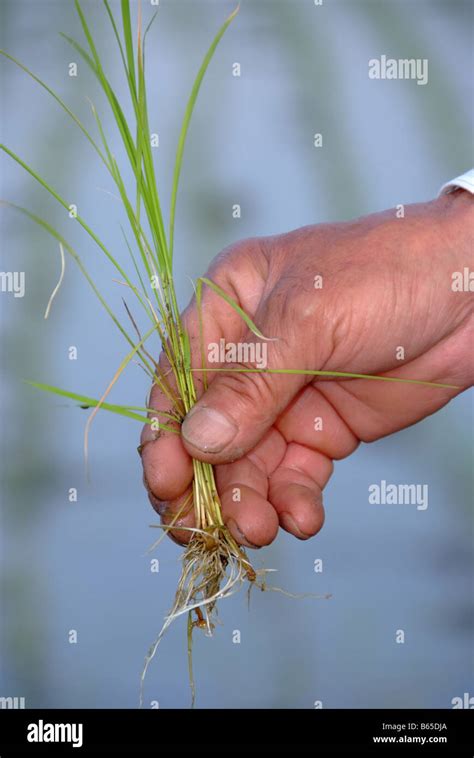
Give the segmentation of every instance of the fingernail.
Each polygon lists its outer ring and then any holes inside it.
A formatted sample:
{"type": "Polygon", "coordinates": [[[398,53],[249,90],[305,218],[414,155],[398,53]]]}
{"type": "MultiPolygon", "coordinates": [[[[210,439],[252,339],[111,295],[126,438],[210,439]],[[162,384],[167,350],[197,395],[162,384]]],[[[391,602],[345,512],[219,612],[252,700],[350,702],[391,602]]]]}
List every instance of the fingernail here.
{"type": "Polygon", "coordinates": [[[261,546],[256,545],[248,540],[245,535],[238,526],[234,519],[229,518],[226,523],[227,527],[233,536],[239,543],[243,544],[248,547],[256,549],[260,549],[261,546]]]}
{"type": "Polygon", "coordinates": [[[163,519],[168,515],[168,511],[169,505],[168,501],[162,501],[152,495],[149,495],[150,500],[154,508],[163,519]]]}
{"type": "Polygon", "coordinates": [[[282,512],[284,513],[280,513],[280,523],[283,528],[287,531],[291,533],[299,539],[306,540],[310,538],[310,535],[306,534],[300,529],[291,515],[286,512],[282,512]]]}
{"type": "Polygon", "coordinates": [[[203,406],[196,406],[187,415],[182,425],[182,435],[187,442],[203,452],[215,453],[219,452],[234,439],[238,430],[236,425],[227,417],[217,410],[203,406]]]}
{"type": "Polygon", "coordinates": [[[168,505],[168,501],[163,501],[159,499],[153,494],[146,478],[145,472],[143,472],[143,482],[144,486],[147,491],[148,497],[151,504],[155,511],[161,516],[165,515],[168,505]]]}

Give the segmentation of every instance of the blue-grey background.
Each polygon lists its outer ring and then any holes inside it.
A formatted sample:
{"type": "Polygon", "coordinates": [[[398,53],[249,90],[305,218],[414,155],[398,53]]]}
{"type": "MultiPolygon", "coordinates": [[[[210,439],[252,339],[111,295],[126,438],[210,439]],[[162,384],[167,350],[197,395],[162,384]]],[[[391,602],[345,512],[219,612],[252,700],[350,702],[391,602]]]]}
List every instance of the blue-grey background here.
{"type": "MultiPolygon", "coordinates": [[[[390,206],[433,198],[443,182],[470,167],[472,134],[472,3],[455,0],[325,0],[321,8],[311,0],[243,0],[240,14],[223,39],[202,88],[187,145],[177,214],[176,275],[180,300],[184,306],[192,291],[190,282],[226,244],[245,236],[272,234],[314,222],[347,219],[390,206]],[[368,80],[368,60],[383,54],[396,58],[429,58],[429,82],[368,80]],[[242,219],[232,219],[232,204],[241,203],[242,219]],[[323,148],[312,147],[315,132],[323,133],[323,148]],[[241,63],[241,78],[232,77],[232,63],[241,63]]],[[[158,534],[148,525],[157,522],[142,488],[136,423],[103,413],[95,420],[91,441],[91,483],[84,476],[82,437],[87,412],[21,383],[31,378],[97,397],[107,385],[128,348],[71,260],[48,322],[42,316],[60,269],[56,241],[14,211],[2,209],[1,270],[26,272],[27,290],[23,300],[1,293],[2,382],[1,639],[0,696],[24,696],[29,707],[136,707],[143,657],[171,602],[178,574],[180,550],[168,540],[159,548],[160,573],[151,573],[147,548],[158,534]],[[67,501],[70,487],[78,487],[78,503],[67,501]],[[70,345],[78,347],[78,361],[67,359],[70,345]],[[67,641],[70,629],[78,630],[78,644],[67,641]]],[[[221,604],[221,624],[212,640],[195,635],[196,703],[202,707],[313,707],[319,699],[325,707],[451,707],[451,699],[473,689],[472,632],[472,395],[466,392],[435,416],[395,436],[361,448],[349,459],[339,463],[325,493],[327,520],[321,535],[303,544],[282,531],[275,544],[256,554],[256,564],[278,569],[274,582],[294,592],[333,593],[330,600],[293,600],[276,593],[255,593],[248,613],[245,592],[221,604]],[[396,483],[429,483],[429,508],[423,512],[412,506],[376,506],[368,504],[368,485],[383,479],[396,483]],[[405,645],[394,642],[397,629],[405,630],[405,645]],[[231,642],[235,629],[241,630],[241,645],[231,642]],[[313,572],[317,558],[323,559],[323,573],[313,572]]],[[[2,139],[71,201],[121,260],[128,261],[119,225],[125,221],[110,181],[85,139],[53,100],[13,63],[1,61],[2,139]]],[[[155,162],[166,212],[178,127],[197,67],[217,28],[234,5],[226,0],[160,0],[157,19],[148,37],[147,58],[151,129],[161,135],[155,162]]],[[[1,44],[49,83],[96,134],[86,95],[99,107],[106,128],[115,135],[107,108],[90,73],[58,31],[83,39],[72,4],[55,0],[1,0],[1,44]],[[69,62],[79,63],[78,78],[68,77],[69,62]]],[[[105,295],[119,312],[124,289],[112,281],[114,273],[87,236],[33,180],[8,158],[2,158],[2,197],[28,207],[57,226],[76,247],[105,295]]],[[[184,623],[176,623],[164,640],[146,681],[145,705],[156,699],[162,708],[189,706],[184,623]]],[[[120,98],[127,96],[112,35],[101,2],[83,3],[120,98]]],[[[141,405],[148,387],[145,375],[132,365],[114,390],[115,401],[141,405]]],[[[143,16],[148,19],[155,8],[143,0],[143,16]]]]}

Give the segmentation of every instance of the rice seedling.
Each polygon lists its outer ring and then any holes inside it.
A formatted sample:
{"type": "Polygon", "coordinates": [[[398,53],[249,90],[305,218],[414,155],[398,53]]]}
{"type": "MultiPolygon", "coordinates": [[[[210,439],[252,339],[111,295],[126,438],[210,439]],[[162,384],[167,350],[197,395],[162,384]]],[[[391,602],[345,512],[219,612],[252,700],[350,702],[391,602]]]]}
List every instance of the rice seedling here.
{"type": "MultiPolygon", "coordinates": [[[[204,76],[220,40],[237,14],[238,6],[222,24],[205,55],[196,77],[186,106],[178,141],[172,181],[169,222],[165,225],[151,146],[145,62],[146,41],[154,16],[143,31],[140,3],[135,34],[132,28],[130,0],[121,0],[120,17],[116,18],[107,0],[103,0],[104,10],[120,56],[126,88],[133,112],[133,124],[126,118],[123,97],[115,91],[107,75],[93,32],[79,0],[74,0],[86,46],[66,35],[62,35],[93,72],[111,110],[123,147],[124,158],[132,171],[133,188],[124,181],[125,166],[114,156],[98,110],[90,103],[98,132],[95,138],[78,117],[50,87],[10,53],[1,50],[3,57],[20,68],[48,93],[76,124],[107,171],[119,194],[129,225],[133,243],[124,235],[128,264],[122,263],[81,215],[76,215],[76,221],[101,254],[107,259],[114,274],[133,296],[147,323],[143,337],[127,305],[128,321],[123,322],[115,313],[88,272],[79,254],[51,223],[22,207],[12,206],[49,233],[58,242],[61,255],[61,275],[49,301],[45,316],[49,315],[55,295],[63,279],[65,251],[74,260],[106,312],[127,342],[129,350],[105,391],[98,399],[52,386],[30,381],[31,386],[74,400],[80,407],[93,409],[86,426],[84,446],[86,459],[90,426],[98,411],[103,410],[143,423],[153,424],[155,429],[178,433],[175,422],[181,422],[197,400],[196,371],[229,370],[192,367],[190,341],[181,319],[174,283],[174,244],[177,197],[186,138],[193,111],[204,76]],[[166,420],[159,422],[153,409],[147,406],[119,405],[106,401],[109,393],[132,360],[139,363],[151,381],[169,398],[172,408],[169,413],[160,413],[166,420]],[[151,336],[158,337],[172,372],[167,374],[159,368],[146,345],[151,336]]],[[[194,476],[192,494],[170,524],[160,527],[166,535],[186,508],[194,508],[195,523],[190,540],[182,555],[182,570],[173,603],[160,632],[147,654],[141,680],[142,685],[149,665],[165,632],[175,619],[187,614],[188,651],[191,688],[194,702],[194,682],[192,672],[192,634],[197,627],[212,635],[218,601],[231,595],[245,583],[268,590],[266,578],[269,569],[255,570],[245,552],[225,526],[212,465],[193,460],[194,476]]],[[[201,278],[196,284],[196,302],[201,311],[202,287],[209,287],[235,310],[255,335],[262,339],[277,338],[279,335],[263,335],[249,317],[228,294],[209,279],[201,278]]],[[[68,212],[70,204],[53,186],[6,145],[0,148],[33,178],[68,212]]],[[[237,371],[266,371],[340,377],[362,377],[387,381],[411,381],[339,372],[301,371],[297,368],[275,369],[233,369],[237,371]]]]}

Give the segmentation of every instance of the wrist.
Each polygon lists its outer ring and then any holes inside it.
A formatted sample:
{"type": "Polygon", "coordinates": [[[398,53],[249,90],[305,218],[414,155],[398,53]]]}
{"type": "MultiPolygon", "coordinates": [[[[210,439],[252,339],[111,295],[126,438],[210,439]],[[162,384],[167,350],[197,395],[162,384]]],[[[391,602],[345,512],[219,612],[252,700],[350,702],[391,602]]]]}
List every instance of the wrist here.
{"type": "Polygon", "coordinates": [[[441,255],[452,264],[454,268],[462,269],[472,264],[472,250],[474,226],[474,197],[469,191],[459,188],[442,195],[431,202],[434,222],[433,229],[441,255]]]}

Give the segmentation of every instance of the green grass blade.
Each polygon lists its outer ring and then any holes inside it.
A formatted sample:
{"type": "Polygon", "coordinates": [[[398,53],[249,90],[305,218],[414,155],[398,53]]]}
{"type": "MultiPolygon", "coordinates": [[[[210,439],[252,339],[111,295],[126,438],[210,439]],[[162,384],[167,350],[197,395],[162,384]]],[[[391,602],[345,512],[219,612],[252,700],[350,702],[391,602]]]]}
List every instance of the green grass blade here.
{"type": "Polygon", "coordinates": [[[109,19],[111,23],[120,53],[125,72],[127,73],[127,79],[131,75],[128,69],[124,51],[121,39],[118,30],[117,25],[109,4],[108,0],[103,0],[109,19]]]}
{"type": "MultiPolygon", "coordinates": [[[[99,400],[87,396],[72,392],[50,385],[28,380],[25,380],[27,384],[43,391],[65,397],[78,403],[80,408],[86,408],[95,407],[99,404],[99,400]]],[[[101,408],[114,413],[141,421],[144,423],[151,423],[151,419],[132,412],[128,407],[107,403],[102,403],[101,408]]]]}
{"type": "Polygon", "coordinates": [[[138,72],[138,98],[137,121],[137,130],[143,136],[139,146],[143,163],[147,187],[150,199],[150,209],[147,213],[150,225],[155,231],[155,235],[158,245],[158,256],[161,252],[160,266],[164,276],[171,277],[171,262],[158,192],[150,136],[150,131],[148,115],[144,57],[141,42],[139,42],[137,54],[138,72]]]}
{"type": "MultiPolygon", "coordinates": [[[[456,385],[404,378],[383,376],[349,372],[325,371],[298,369],[281,369],[237,368],[212,368],[206,367],[205,371],[210,372],[226,372],[249,373],[288,374],[314,376],[319,376],[331,378],[356,379],[364,379],[422,385],[432,387],[458,390],[462,388],[456,385]]],[[[193,367],[192,371],[202,371],[203,369],[193,367]]]]}
{"type": "Polygon", "coordinates": [[[156,10],[152,17],[147,26],[143,35],[143,45],[145,49],[145,44],[147,36],[157,16],[158,12],[156,10]]]}
{"type": "MultiPolygon", "coordinates": [[[[0,203],[12,208],[23,214],[47,231],[52,236],[65,248],[74,260],[91,287],[100,302],[106,311],[126,340],[132,347],[135,343],[129,335],[123,326],[99,291],[77,252],[55,228],[50,224],[30,211],[20,206],[4,201],[0,201],[0,203]]],[[[142,354],[140,357],[152,379],[154,375],[154,369],[146,360],[142,354]]]]}
{"type": "MultiPolygon", "coordinates": [[[[135,111],[137,114],[137,91],[134,65],[133,44],[131,29],[130,12],[129,5],[122,3],[122,22],[126,47],[126,58],[116,24],[113,15],[110,10],[107,0],[103,1],[107,9],[120,51],[122,61],[135,111]]],[[[135,162],[136,184],[136,216],[138,221],[140,216],[141,192],[141,158],[142,152],[141,147],[142,135],[137,123],[136,138],[136,158],[135,162]]]]}
{"type": "MultiPolygon", "coordinates": [[[[109,102],[111,107],[130,161],[135,171],[135,151],[134,144],[127,121],[120,106],[119,102],[103,70],[101,62],[86,19],[80,4],[77,0],[75,0],[76,9],[80,19],[81,24],[92,54],[92,60],[84,50],[82,53],[98,79],[109,102]]],[[[81,51],[82,47],[76,42],[74,44],[77,50],[81,51]]]]}
{"type": "MultiPolygon", "coordinates": [[[[0,149],[5,152],[31,175],[40,184],[68,211],[70,209],[68,204],[50,184],[38,174],[16,154],[4,145],[0,143],[0,149]]],[[[75,219],[100,248],[104,253],[130,287],[133,287],[126,273],[104,244],[95,233],[86,223],[78,213],[75,219]]]]}
{"type": "Polygon", "coordinates": [[[93,102],[88,98],[89,103],[98,128],[102,143],[106,153],[107,158],[107,162],[106,164],[109,171],[115,181],[115,178],[113,172],[113,157],[111,153],[106,139],[105,134],[100,117],[96,108],[93,102]]]}
{"type": "Polygon", "coordinates": [[[262,333],[241,307],[221,288],[211,280],[210,280],[205,277],[200,277],[200,280],[208,286],[230,305],[239,315],[254,335],[266,341],[275,341],[279,338],[266,337],[262,333]]]}
{"type": "Polygon", "coordinates": [[[128,67],[128,68],[132,80],[135,84],[136,80],[134,59],[133,40],[131,26],[130,5],[128,0],[121,0],[122,23],[124,35],[128,67]]]}
{"type": "Polygon", "coordinates": [[[83,58],[87,64],[91,69],[96,76],[98,75],[97,67],[94,61],[84,48],[75,39],[64,33],[60,31],[60,35],[79,53],[79,55],[83,58]]]}
{"type": "MultiPolygon", "coordinates": [[[[144,407],[119,405],[101,402],[97,399],[69,391],[50,385],[28,380],[24,381],[31,386],[46,392],[68,398],[78,403],[80,408],[92,408],[96,407],[100,404],[100,408],[124,417],[139,421],[142,423],[149,424],[153,423],[153,418],[133,412],[136,411],[153,412],[153,409],[148,409],[144,407]]],[[[165,425],[159,424],[160,428],[177,433],[177,430],[165,425]]]]}
{"type": "Polygon", "coordinates": [[[145,343],[152,334],[156,332],[157,326],[153,325],[125,357],[121,362],[112,379],[88,418],[85,426],[84,435],[84,458],[86,466],[86,472],[88,465],[88,459],[89,437],[91,425],[102,405],[106,400],[112,389],[124,371],[135,355],[139,354],[145,343]]]}
{"type": "Polygon", "coordinates": [[[194,82],[186,108],[182,124],[177,150],[175,162],[171,198],[170,222],[169,231],[169,253],[171,261],[173,256],[174,232],[176,205],[177,194],[182,164],[184,148],[187,134],[191,118],[200,88],[207,69],[217,47],[222,37],[230,24],[237,14],[240,6],[238,6],[227,19],[219,30],[205,56],[194,82]]]}
{"type": "Polygon", "coordinates": [[[165,267],[169,272],[167,244],[156,185],[152,159],[147,116],[142,114],[130,73],[128,68],[125,69],[128,80],[137,119],[137,125],[143,137],[140,141],[140,147],[136,147],[132,138],[129,126],[117,97],[105,74],[89,27],[79,1],[74,0],[84,33],[88,42],[92,55],[92,60],[77,42],[73,41],[75,48],[79,50],[91,67],[99,82],[109,102],[132,168],[140,191],[140,195],[144,201],[147,209],[147,214],[158,255],[161,253],[161,259],[158,257],[161,272],[165,267]],[[140,152],[142,143],[147,150],[143,160],[146,180],[142,177],[140,152]]]}
{"type": "Polygon", "coordinates": [[[79,119],[69,108],[57,94],[57,93],[38,77],[29,69],[17,59],[3,50],[0,50],[0,54],[14,63],[25,72],[44,89],[51,95],[76,124],[81,130],[95,150],[103,162],[107,165],[105,158],[103,154],[98,146],[87,130],[79,119]]]}
{"type": "Polygon", "coordinates": [[[198,312],[199,342],[200,347],[201,367],[203,370],[203,385],[205,392],[208,387],[208,383],[206,371],[206,360],[204,342],[204,332],[202,308],[202,291],[203,279],[198,279],[195,291],[197,312],[198,312]]]}
{"type": "MultiPolygon", "coordinates": [[[[122,234],[134,267],[143,292],[144,297],[147,298],[147,293],[146,289],[141,272],[134,254],[130,244],[125,233],[124,229],[121,227],[122,234]]],[[[148,305],[147,310],[151,321],[153,321],[153,316],[150,310],[148,305]]],[[[148,274],[149,269],[147,269],[148,274]]]]}
{"type": "MultiPolygon", "coordinates": [[[[146,104],[144,81],[140,68],[143,63],[143,50],[138,45],[137,56],[137,63],[139,74],[137,85],[135,74],[133,41],[130,17],[130,10],[128,1],[122,4],[122,22],[126,44],[127,55],[126,59],[116,25],[108,3],[104,0],[120,50],[124,69],[128,82],[137,121],[135,160],[135,171],[137,187],[136,210],[137,221],[139,220],[141,200],[144,200],[147,208],[147,215],[154,234],[157,250],[162,250],[167,258],[167,241],[158,197],[149,141],[150,134],[146,104]],[[144,187],[141,173],[142,159],[145,166],[147,185],[144,187]]],[[[147,26],[143,39],[144,44],[146,36],[157,14],[155,13],[147,26]]]]}

